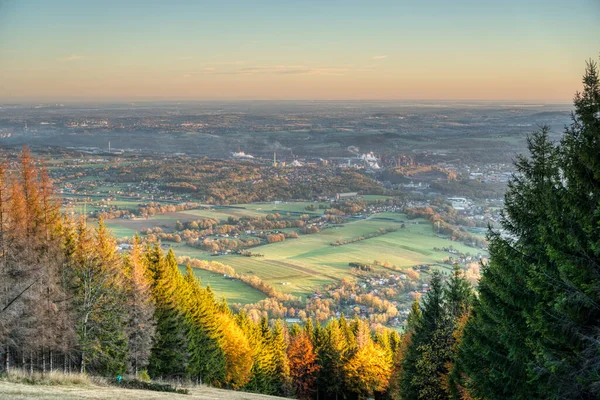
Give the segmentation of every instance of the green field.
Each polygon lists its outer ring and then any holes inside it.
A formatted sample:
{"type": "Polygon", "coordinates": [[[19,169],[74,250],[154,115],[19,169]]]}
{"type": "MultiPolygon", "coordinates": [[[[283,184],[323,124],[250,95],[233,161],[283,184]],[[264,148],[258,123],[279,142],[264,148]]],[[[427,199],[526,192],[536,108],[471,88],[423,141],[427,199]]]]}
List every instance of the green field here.
{"type": "Polygon", "coordinates": [[[113,220],[108,220],[110,221],[105,221],[105,224],[107,228],[111,231],[114,236],[119,237],[130,237],[134,236],[137,232],[136,230],[126,227],[123,226],[117,223],[113,222],[113,220]]]}
{"type": "MultiPolygon", "coordinates": [[[[239,273],[258,276],[275,287],[279,291],[299,296],[307,296],[323,287],[351,275],[350,262],[373,263],[374,260],[387,261],[399,267],[409,267],[420,264],[432,264],[447,269],[440,262],[450,254],[432,249],[452,246],[461,252],[477,254],[480,250],[437,236],[430,222],[423,219],[408,220],[405,215],[397,213],[379,213],[364,219],[354,219],[342,226],[329,228],[313,235],[302,235],[298,238],[256,247],[252,251],[264,254],[264,258],[247,257],[236,255],[213,256],[203,250],[190,247],[182,243],[164,243],[172,246],[178,256],[186,256],[230,265],[239,273]],[[394,228],[398,231],[341,246],[330,246],[330,243],[373,233],[381,228],[394,228]]],[[[306,206],[314,203],[274,203],[254,204],[170,213],[143,220],[111,220],[107,224],[117,236],[129,236],[141,226],[170,226],[177,220],[211,217],[225,220],[230,216],[250,215],[254,216],[272,213],[276,205],[283,216],[285,212],[303,212],[306,206]]],[[[218,297],[224,297],[231,302],[250,302],[260,300],[260,294],[249,292],[250,288],[240,282],[232,281],[201,271],[203,282],[210,283],[218,297]]]]}
{"type": "Polygon", "coordinates": [[[279,203],[271,202],[266,203],[256,203],[231,206],[217,206],[210,208],[186,211],[180,213],[185,214],[201,218],[205,217],[216,218],[221,220],[225,220],[230,216],[239,218],[243,216],[256,217],[266,216],[268,214],[278,213],[285,217],[287,213],[294,214],[307,214],[318,215],[323,213],[323,210],[307,211],[306,206],[313,205],[318,207],[320,203],[324,205],[328,203],[306,202],[283,202],[279,203]]]}
{"type": "MultiPolygon", "coordinates": [[[[198,269],[194,269],[194,274],[200,279],[203,286],[210,286],[217,300],[225,298],[229,304],[234,303],[248,304],[255,303],[266,298],[264,294],[240,281],[228,279],[221,275],[213,272],[198,269]]],[[[181,266],[182,272],[185,272],[185,267],[181,266]]]]}

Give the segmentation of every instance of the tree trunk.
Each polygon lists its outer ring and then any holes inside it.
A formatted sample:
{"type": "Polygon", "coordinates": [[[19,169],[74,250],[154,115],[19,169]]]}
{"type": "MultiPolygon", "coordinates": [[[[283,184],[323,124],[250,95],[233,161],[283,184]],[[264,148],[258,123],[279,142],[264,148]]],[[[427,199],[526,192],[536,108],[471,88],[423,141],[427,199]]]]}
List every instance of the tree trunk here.
{"type": "Polygon", "coordinates": [[[10,358],[9,347],[7,344],[6,348],[5,359],[5,372],[8,373],[10,368],[10,358]]]}
{"type": "Polygon", "coordinates": [[[85,371],[85,364],[84,360],[85,354],[84,352],[81,353],[80,368],[80,372],[82,375],[85,371]]]}
{"type": "Polygon", "coordinates": [[[51,374],[53,371],[53,353],[51,350],[49,353],[49,367],[51,374]]]}

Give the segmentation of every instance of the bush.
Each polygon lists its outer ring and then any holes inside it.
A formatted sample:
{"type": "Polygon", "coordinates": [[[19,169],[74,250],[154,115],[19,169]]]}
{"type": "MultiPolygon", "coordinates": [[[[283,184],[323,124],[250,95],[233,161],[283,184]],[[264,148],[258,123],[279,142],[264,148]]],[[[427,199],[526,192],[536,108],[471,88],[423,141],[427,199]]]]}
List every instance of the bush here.
{"type": "Polygon", "coordinates": [[[165,383],[147,382],[141,380],[135,379],[125,379],[120,382],[116,383],[116,385],[124,388],[133,389],[149,390],[153,391],[164,392],[168,392],[180,394],[189,394],[189,391],[186,389],[177,388],[170,384],[165,383]]]}
{"type": "Polygon", "coordinates": [[[147,371],[148,370],[143,370],[139,372],[137,378],[142,381],[145,382],[150,382],[150,377],[147,371]]]}

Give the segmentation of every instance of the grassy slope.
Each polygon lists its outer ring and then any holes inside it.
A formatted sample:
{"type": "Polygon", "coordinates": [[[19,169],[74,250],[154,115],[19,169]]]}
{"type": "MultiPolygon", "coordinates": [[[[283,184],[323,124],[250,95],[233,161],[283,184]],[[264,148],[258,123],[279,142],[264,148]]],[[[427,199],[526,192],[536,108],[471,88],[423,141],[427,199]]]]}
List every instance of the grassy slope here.
{"type": "Polygon", "coordinates": [[[35,399],[48,400],[93,399],[127,400],[140,399],[181,399],[191,400],[195,399],[202,400],[224,399],[241,400],[282,399],[277,397],[216,389],[207,387],[202,387],[191,389],[188,395],[129,389],[122,389],[114,387],[96,386],[92,385],[88,386],[53,386],[31,385],[12,383],[0,381],[0,399],[23,400],[35,399]]]}
{"type": "MultiPolygon", "coordinates": [[[[220,274],[198,269],[194,269],[194,274],[199,277],[203,286],[209,285],[214,293],[217,300],[224,298],[226,299],[228,303],[235,303],[248,304],[255,303],[266,298],[266,295],[255,289],[240,281],[234,281],[227,279],[220,274]]],[[[185,273],[185,269],[182,266],[182,269],[185,273]]]]}

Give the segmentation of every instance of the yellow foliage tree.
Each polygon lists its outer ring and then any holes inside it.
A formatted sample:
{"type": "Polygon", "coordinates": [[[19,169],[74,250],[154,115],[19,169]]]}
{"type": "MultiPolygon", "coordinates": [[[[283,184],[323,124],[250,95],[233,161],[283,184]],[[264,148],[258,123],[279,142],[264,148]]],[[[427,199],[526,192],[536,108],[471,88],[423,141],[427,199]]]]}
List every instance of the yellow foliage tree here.
{"type": "Polygon", "coordinates": [[[344,367],[347,381],[347,386],[360,396],[365,397],[372,396],[374,392],[378,392],[383,391],[387,388],[392,370],[391,360],[386,355],[386,351],[378,345],[373,343],[368,343],[358,350],[348,361],[344,367]]]}
{"type": "Polygon", "coordinates": [[[251,371],[253,363],[252,358],[252,352],[247,338],[242,330],[233,320],[229,315],[222,314],[218,316],[219,325],[223,333],[222,348],[226,358],[226,384],[235,389],[242,387],[251,379],[251,371]]]}

